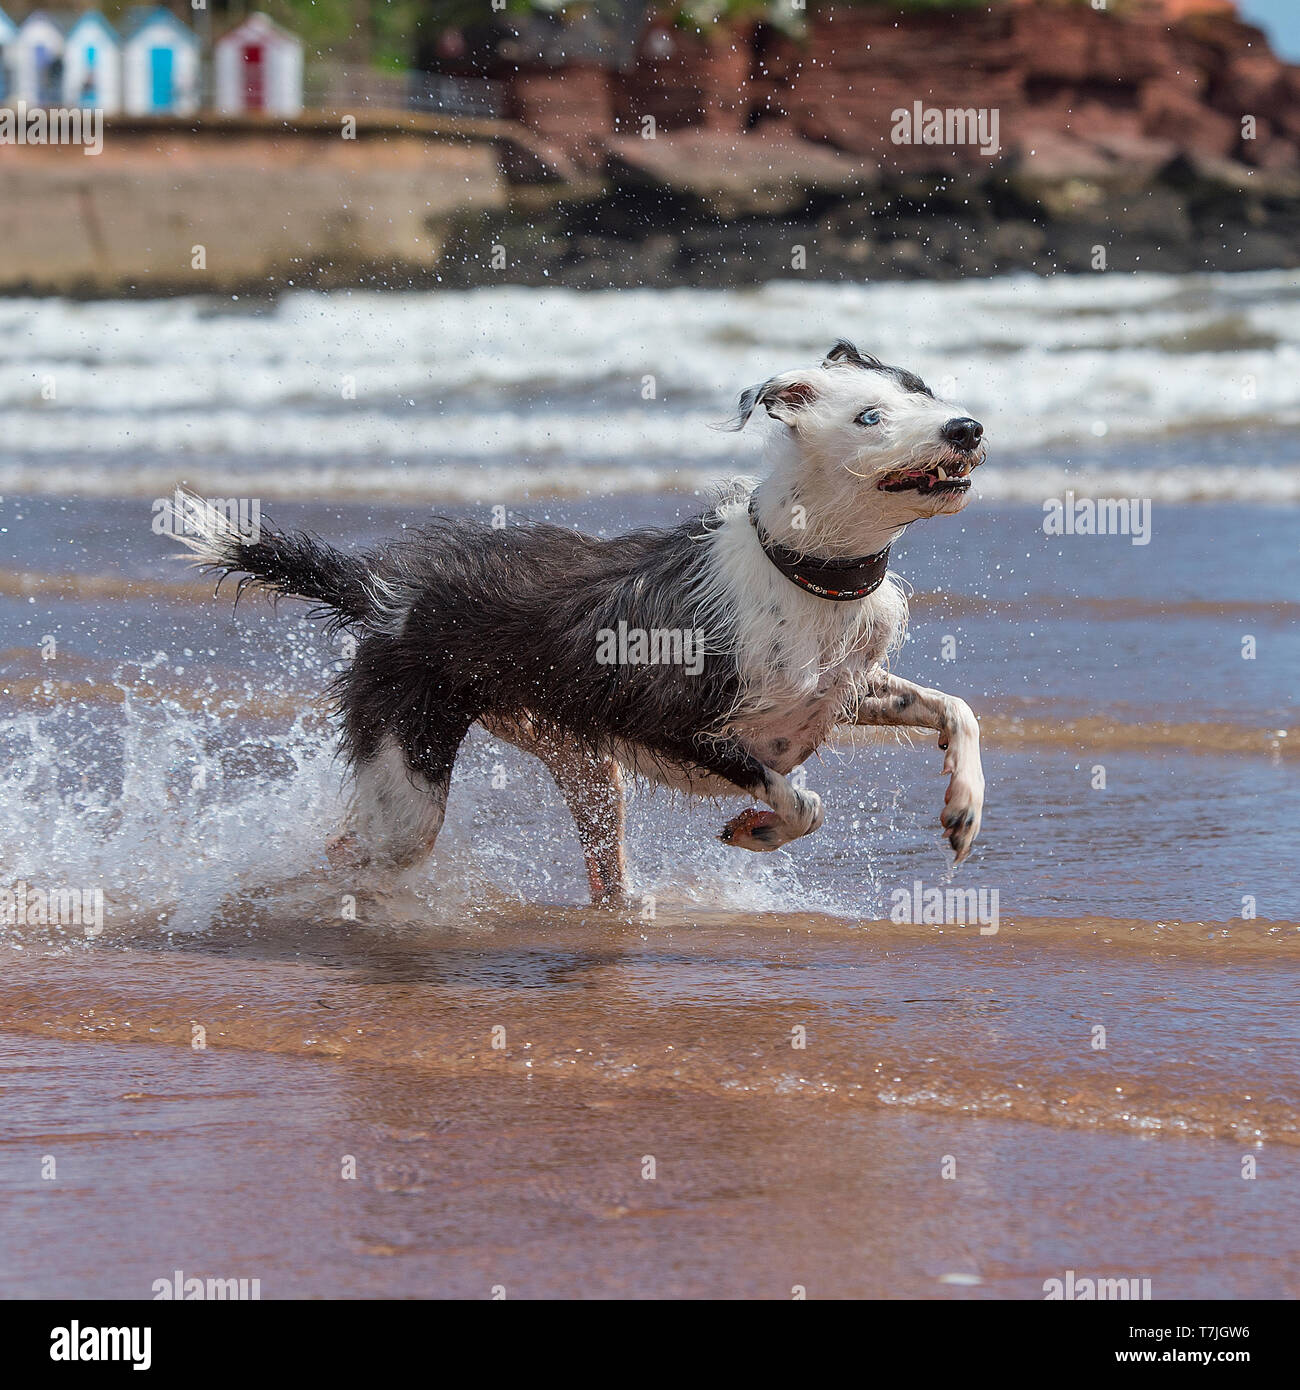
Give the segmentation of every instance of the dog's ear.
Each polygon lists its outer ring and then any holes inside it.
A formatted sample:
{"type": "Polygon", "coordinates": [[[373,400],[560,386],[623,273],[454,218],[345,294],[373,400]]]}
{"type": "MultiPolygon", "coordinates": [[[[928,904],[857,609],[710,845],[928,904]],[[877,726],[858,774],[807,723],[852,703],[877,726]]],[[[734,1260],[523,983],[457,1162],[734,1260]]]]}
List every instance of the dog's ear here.
{"type": "Polygon", "coordinates": [[[743,429],[757,406],[763,404],[769,416],[789,425],[795,424],[800,410],[818,398],[818,393],[814,384],[808,380],[786,376],[775,378],[745,391],[740,397],[737,415],[732,424],[732,428],[743,429]]]}
{"type": "Polygon", "coordinates": [[[883,365],[880,360],[869,354],[863,353],[853,344],[847,340],[839,339],[826,355],[823,366],[843,362],[866,369],[880,369],[883,365]]]}

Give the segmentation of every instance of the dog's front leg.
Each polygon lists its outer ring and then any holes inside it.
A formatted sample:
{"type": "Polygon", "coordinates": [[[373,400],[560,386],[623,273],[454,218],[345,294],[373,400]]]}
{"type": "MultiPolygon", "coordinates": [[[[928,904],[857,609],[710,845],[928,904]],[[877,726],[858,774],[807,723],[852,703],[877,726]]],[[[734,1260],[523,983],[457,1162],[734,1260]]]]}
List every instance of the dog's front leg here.
{"type": "Polygon", "coordinates": [[[941,823],[959,863],[968,856],[980,829],[984,792],[978,723],[968,705],[958,698],[933,689],[922,687],[877,668],[868,677],[865,692],[849,722],[862,726],[913,727],[932,729],[939,732],[939,748],[947,750],[942,770],[950,776],[941,823]]]}
{"type": "Polygon", "coordinates": [[[725,780],[771,807],[769,812],[749,807],[727,823],[719,837],[725,844],[758,852],[774,850],[819,828],[823,820],[822,804],[816,793],[794,787],[788,778],[765,765],[733,738],[702,739],[686,748],[672,750],[673,755],[683,763],[725,780]]]}

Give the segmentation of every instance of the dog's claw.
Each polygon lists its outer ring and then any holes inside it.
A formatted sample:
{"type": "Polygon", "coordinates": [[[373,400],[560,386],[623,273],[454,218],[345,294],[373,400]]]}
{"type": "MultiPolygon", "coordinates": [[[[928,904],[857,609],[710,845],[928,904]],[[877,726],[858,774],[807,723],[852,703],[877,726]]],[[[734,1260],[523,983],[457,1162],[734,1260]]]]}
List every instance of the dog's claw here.
{"type": "Polygon", "coordinates": [[[961,863],[969,856],[980,827],[983,798],[982,778],[977,784],[956,776],[950,781],[945,797],[945,807],[939,819],[955,856],[954,863],[961,863]]]}

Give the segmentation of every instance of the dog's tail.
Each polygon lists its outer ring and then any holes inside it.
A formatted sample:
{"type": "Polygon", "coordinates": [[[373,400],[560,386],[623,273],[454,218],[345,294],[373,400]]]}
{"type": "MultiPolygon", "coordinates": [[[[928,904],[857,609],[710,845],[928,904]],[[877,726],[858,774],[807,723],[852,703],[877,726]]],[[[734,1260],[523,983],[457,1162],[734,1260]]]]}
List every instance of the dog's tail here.
{"type": "Polygon", "coordinates": [[[362,556],[346,555],[306,532],[281,532],[262,526],[246,535],[221,508],[193,494],[179,490],[170,504],[171,534],[188,549],[176,555],[204,571],[218,571],[221,579],[233,574],[241,575],[236,598],[249,586],[317,602],[313,617],[327,617],[333,626],[359,625],[377,631],[390,631],[395,596],[362,556]]]}

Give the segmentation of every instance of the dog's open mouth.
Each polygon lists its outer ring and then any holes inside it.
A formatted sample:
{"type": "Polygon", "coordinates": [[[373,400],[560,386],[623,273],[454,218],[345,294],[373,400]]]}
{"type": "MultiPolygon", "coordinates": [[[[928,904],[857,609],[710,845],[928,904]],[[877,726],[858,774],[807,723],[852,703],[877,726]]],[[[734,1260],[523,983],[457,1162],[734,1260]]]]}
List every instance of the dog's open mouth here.
{"type": "Polygon", "coordinates": [[[967,459],[949,459],[922,467],[910,467],[889,473],[877,485],[879,490],[890,492],[914,490],[924,494],[965,492],[971,485],[970,473],[980,460],[974,455],[967,459]]]}

